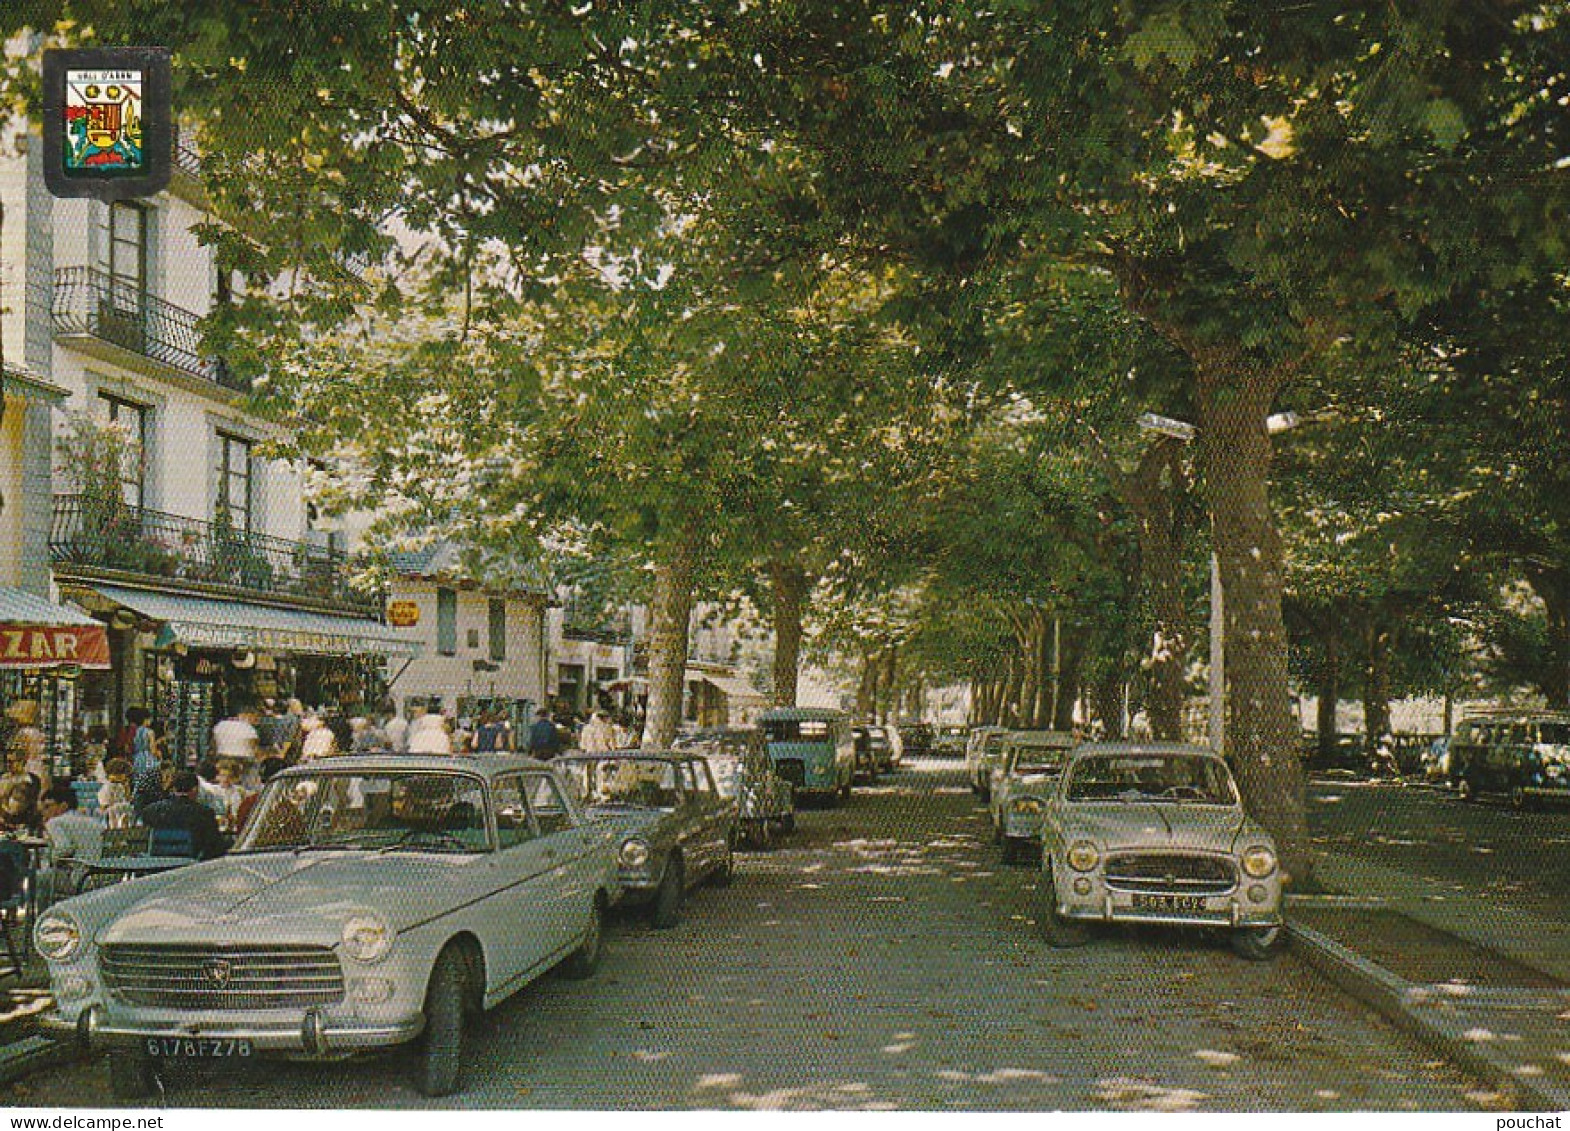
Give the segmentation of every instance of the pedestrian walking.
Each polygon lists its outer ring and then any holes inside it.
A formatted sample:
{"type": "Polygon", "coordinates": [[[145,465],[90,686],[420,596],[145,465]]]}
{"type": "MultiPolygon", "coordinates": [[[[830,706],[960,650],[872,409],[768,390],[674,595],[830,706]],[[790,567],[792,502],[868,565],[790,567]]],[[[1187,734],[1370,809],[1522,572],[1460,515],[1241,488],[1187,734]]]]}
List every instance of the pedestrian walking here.
{"type": "Polygon", "coordinates": [[[238,759],[248,762],[255,762],[260,745],[260,737],[256,725],[260,717],[253,703],[241,702],[236,704],[236,708],[232,716],[216,724],[213,730],[212,755],[217,759],[238,759]]]}
{"type": "Polygon", "coordinates": [[[383,704],[382,713],[385,720],[384,727],[389,751],[396,753],[407,753],[407,734],[410,722],[398,712],[394,703],[389,700],[383,704]]]}
{"type": "Polygon", "coordinates": [[[528,737],[528,753],[535,758],[546,760],[554,758],[562,749],[561,737],[548,709],[542,707],[536,711],[536,719],[530,729],[528,737]]]}
{"type": "Polygon", "coordinates": [[[411,722],[407,737],[409,754],[452,754],[454,749],[451,736],[448,731],[445,716],[438,713],[425,712],[420,714],[411,722]]]}
{"type": "Polygon", "coordinates": [[[593,754],[607,753],[617,748],[615,729],[603,711],[596,710],[580,734],[578,746],[584,753],[593,754]]]}

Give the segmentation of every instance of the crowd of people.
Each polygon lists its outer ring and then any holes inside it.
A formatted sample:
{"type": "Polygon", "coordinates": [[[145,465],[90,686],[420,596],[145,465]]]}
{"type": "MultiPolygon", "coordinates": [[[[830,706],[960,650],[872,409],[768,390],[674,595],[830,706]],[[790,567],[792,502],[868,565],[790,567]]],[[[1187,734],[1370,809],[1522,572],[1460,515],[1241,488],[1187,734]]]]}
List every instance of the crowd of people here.
{"type": "Polygon", "coordinates": [[[121,729],[111,737],[102,726],[89,731],[84,749],[85,781],[96,782],[97,790],[54,781],[34,701],[17,701],[7,710],[6,773],[0,776],[0,833],[46,838],[48,866],[39,881],[42,891],[60,890],[70,870],[100,858],[105,831],[139,827],[180,830],[198,860],[220,856],[243,827],[264,783],[290,765],[343,754],[381,753],[439,755],[523,752],[547,760],[570,748],[596,754],[636,746],[639,734],[633,717],[597,709],[582,719],[541,708],[528,728],[517,734],[506,711],[486,710],[471,721],[415,704],[405,717],[388,701],[377,711],[347,718],[342,712],[309,711],[295,698],[282,703],[241,701],[213,728],[209,755],[194,766],[182,764],[166,746],[164,729],[145,707],[128,708],[121,729]]]}

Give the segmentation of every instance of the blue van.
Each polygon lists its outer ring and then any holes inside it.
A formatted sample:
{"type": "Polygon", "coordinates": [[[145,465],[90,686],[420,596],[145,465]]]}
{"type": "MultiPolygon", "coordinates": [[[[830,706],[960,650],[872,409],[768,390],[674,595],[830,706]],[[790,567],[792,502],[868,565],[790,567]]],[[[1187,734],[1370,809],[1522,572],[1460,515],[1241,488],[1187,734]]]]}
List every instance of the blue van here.
{"type": "Polygon", "coordinates": [[[776,708],[765,712],[758,720],[775,773],[793,785],[796,796],[817,795],[834,804],[850,797],[855,766],[855,752],[851,729],[844,714],[836,710],[816,708],[776,708]]]}

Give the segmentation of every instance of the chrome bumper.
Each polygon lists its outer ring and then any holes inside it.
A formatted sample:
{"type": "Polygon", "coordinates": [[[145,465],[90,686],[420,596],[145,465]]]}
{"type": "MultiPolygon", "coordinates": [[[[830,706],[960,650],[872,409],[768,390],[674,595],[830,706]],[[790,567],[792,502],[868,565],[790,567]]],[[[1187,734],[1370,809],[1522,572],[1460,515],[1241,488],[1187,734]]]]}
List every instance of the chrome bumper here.
{"type": "Polygon", "coordinates": [[[84,1049],[150,1038],[199,1038],[213,1040],[245,1040],[257,1051],[301,1053],[319,1055],[371,1050],[405,1043],[418,1037],[425,1027],[423,1014],[400,1022],[361,1025],[327,1021],[317,1010],[309,1010],[300,1018],[269,1023],[240,1021],[216,1025],[161,1021],[132,1024],[104,1020],[102,1006],[92,1006],[76,1021],[67,1021],[54,1011],[39,1016],[39,1028],[58,1038],[75,1039],[84,1049]]]}

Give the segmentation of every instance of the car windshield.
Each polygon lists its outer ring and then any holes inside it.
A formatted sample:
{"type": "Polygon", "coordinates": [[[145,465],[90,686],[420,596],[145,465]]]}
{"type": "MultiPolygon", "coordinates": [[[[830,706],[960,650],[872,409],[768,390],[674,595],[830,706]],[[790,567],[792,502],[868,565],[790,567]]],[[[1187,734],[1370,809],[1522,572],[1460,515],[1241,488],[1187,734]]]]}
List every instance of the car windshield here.
{"type": "Polygon", "coordinates": [[[675,808],[681,799],[677,784],[675,764],[661,759],[643,758],[618,758],[614,759],[559,759],[556,764],[567,777],[583,804],[596,807],[675,808]]]}
{"type": "Polygon", "coordinates": [[[766,737],[770,742],[822,742],[830,736],[831,730],[829,722],[822,720],[807,719],[795,720],[766,720],[760,725],[766,737]]]}
{"type": "Polygon", "coordinates": [[[282,776],[268,785],[234,850],[241,853],[295,849],[391,850],[396,849],[458,853],[489,851],[484,785],[477,779],[463,774],[429,771],[340,773],[282,776]]]}
{"type": "Polygon", "coordinates": [[[1183,802],[1229,805],[1237,805],[1237,795],[1229,770],[1217,758],[1203,755],[1119,755],[1087,757],[1074,763],[1066,784],[1066,796],[1069,801],[1108,800],[1183,802]]]}
{"type": "Polygon", "coordinates": [[[1017,749],[1014,760],[1014,772],[1024,774],[1040,773],[1046,770],[1060,770],[1066,758],[1067,750],[1060,747],[1022,747],[1017,749]]]}

